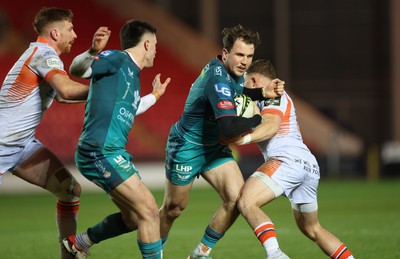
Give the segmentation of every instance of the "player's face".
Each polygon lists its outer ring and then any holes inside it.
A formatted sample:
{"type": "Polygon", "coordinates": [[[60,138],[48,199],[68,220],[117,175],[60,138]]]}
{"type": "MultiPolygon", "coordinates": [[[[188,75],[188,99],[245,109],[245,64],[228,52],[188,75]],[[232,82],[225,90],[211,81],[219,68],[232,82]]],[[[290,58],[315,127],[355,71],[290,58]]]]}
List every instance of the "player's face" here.
{"type": "Polygon", "coordinates": [[[223,49],[223,61],[229,72],[232,76],[237,77],[243,76],[245,72],[249,67],[252,61],[254,54],[255,49],[253,44],[246,44],[243,40],[239,39],[234,43],[232,48],[229,53],[226,49],[223,49]]]}
{"type": "Polygon", "coordinates": [[[155,34],[147,34],[145,37],[145,42],[146,54],[144,67],[151,67],[153,66],[156,53],[156,48],[157,40],[155,34]]]}
{"type": "Polygon", "coordinates": [[[56,23],[55,28],[55,29],[57,33],[57,46],[59,53],[59,54],[68,53],[70,52],[75,39],[77,38],[73,25],[71,21],[63,20],[65,21],[58,22],[56,23]]]}
{"type": "Polygon", "coordinates": [[[246,88],[261,88],[268,85],[272,80],[268,77],[262,75],[258,73],[246,73],[244,79],[245,77],[245,81],[244,84],[246,88]]]}

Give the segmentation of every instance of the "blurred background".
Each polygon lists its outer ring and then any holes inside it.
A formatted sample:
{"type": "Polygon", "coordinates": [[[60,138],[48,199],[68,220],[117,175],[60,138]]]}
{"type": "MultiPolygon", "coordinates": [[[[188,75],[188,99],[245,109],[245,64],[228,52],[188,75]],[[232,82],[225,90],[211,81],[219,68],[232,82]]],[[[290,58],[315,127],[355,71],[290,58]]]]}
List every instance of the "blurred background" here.
{"type": "MultiPolygon", "coordinates": [[[[94,33],[99,26],[107,26],[113,31],[107,49],[119,49],[119,29],[127,19],[141,19],[153,24],[158,30],[157,54],[154,67],[141,71],[142,95],[151,92],[151,82],[156,73],[161,73],[162,78],[171,77],[172,81],[166,93],[154,107],[136,118],[127,148],[134,157],[135,163],[163,163],[165,145],[170,126],[180,117],[190,86],[202,69],[212,58],[221,53],[221,29],[239,24],[258,31],[262,42],[256,51],[255,59],[263,58],[272,60],[280,78],[286,82],[286,89],[293,98],[297,111],[298,119],[305,143],[317,157],[320,164],[322,178],[351,178],[375,180],[400,176],[400,72],[400,0],[304,0],[300,1],[280,0],[191,0],[73,0],[67,1],[39,0],[25,2],[2,1],[0,5],[0,79],[4,78],[19,56],[37,36],[31,25],[35,15],[42,6],[69,8],[74,12],[74,27],[78,36],[70,53],[62,56],[66,70],[75,56],[89,48],[94,33]]],[[[54,102],[51,108],[46,112],[37,132],[37,137],[66,163],[73,164],[73,157],[83,122],[84,104],[64,105],[54,102]]],[[[245,177],[263,161],[256,144],[234,148],[245,177]]]]}

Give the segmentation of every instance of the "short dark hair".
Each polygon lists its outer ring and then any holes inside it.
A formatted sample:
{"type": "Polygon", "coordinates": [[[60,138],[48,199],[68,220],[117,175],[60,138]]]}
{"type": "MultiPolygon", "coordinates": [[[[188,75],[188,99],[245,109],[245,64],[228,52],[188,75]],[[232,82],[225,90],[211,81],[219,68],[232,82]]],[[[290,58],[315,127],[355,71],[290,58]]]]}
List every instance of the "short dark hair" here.
{"type": "Polygon", "coordinates": [[[253,44],[255,48],[261,43],[259,33],[246,28],[239,24],[234,27],[228,28],[224,28],[222,31],[223,41],[222,39],[223,44],[223,48],[227,49],[229,51],[231,50],[236,40],[241,39],[247,44],[253,44]]]}
{"type": "Polygon", "coordinates": [[[36,15],[33,24],[33,26],[36,32],[40,35],[42,35],[44,27],[50,23],[52,22],[65,21],[63,20],[72,21],[73,19],[73,12],[69,9],[64,9],[53,7],[47,8],[49,7],[43,7],[36,15]]]}
{"type": "Polygon", "coordinates": [[[121,47],[122,49],[123,50],[136,46],[140,41],[142,37],[145,33],[151,33],[155,34],[157,30],[156,29],[155,27],[148,23],[143,21],[137,20],[130,20],[125,23],[121,29],[120,34],[121,47]]]}
{"type": "Polygon", "coordinates": [[[276,78],[276,72],[270,60],[263,59],[259,59],[252,62],[252,63],[246,72],[246,73],[250,74],[251,73],[257,73],[272,79],[276,78]]]}

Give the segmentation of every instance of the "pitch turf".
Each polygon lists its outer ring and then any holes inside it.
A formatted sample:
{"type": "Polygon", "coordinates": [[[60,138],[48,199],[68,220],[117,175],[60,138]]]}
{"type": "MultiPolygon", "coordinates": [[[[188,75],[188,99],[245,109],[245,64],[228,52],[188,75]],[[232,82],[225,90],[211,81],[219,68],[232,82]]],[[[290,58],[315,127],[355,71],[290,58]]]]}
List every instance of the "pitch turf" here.
{"type": "MultiPolygon", "coordinates": [[[[400,242],[400,181],[385,181],[373,183],[359,181],[351,182],[326,181],[322,180],[319,190],[320,223],[341,238],[357,258],[369,259],[391,259],[400,258],[399,246],[400,242]]],[[[3,195],[0,199],[0,259],[32,258],[51,259],[58,258],[57,236],[55,222],[55,198],[46,194],[3,195]]],[[[174,225],[164,251],[164,258],[169,259],[185,258],[198,242],[209,220],[219,203],[219,200],[213,189],[193,189],[188,207],[174,225]]],[[[281,198],[263,208],[274,220],[281,248],[293,259],[302,259],[327,258],[314,244],[302,235],[296,227],[291,215],[290,205],[286,199],[281,198]]],[[[239,219],[218,244],[212,253],[213,259],[265,258],[264,251],[254,236],[250,228],[243,219],[239,219]]],[[[107,215],[117,211],[104,193],[83,193],[82,195],[78,231],[82,231],[101,220],[107,215]]],[[[90,258],[104,259],[117,258],[141,258],[136,242],[136,234],[132,233],[102,242],[92,248],[90,258]]],[[[159,204],[162,200],[163,191],[153,191],[159,204]]]]}

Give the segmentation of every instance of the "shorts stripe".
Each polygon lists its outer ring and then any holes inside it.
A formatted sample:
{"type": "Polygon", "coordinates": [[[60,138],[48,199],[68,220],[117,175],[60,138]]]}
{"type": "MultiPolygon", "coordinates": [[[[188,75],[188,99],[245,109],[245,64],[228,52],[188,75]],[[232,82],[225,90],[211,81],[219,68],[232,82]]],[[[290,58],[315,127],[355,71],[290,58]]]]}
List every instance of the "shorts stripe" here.
{"type": "Polygon", "coordinates": [[[275,173],[283,162],[275,159],[270,159],[258,168],[257,171],[259,171],[269,176],[270,178],[275,173]]]}

